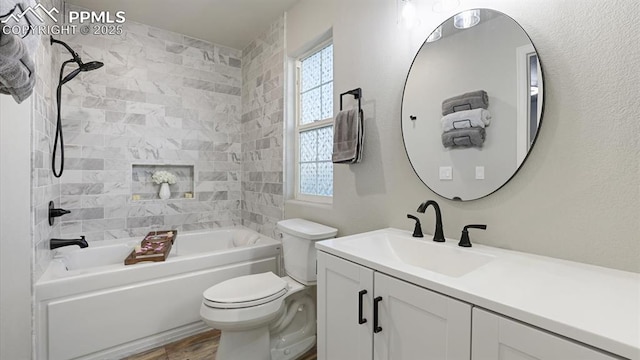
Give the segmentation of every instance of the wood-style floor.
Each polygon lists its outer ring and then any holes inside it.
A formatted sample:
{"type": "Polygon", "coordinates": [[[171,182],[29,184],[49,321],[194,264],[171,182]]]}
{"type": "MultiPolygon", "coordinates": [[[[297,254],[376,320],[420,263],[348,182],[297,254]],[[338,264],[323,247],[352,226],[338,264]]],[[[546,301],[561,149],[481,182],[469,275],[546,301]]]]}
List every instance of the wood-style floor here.
{"type": "MultiPolygon", "coordinates": [[[[195,335],[145,352],[128,357],[122,360],[215,360],[220,334],[220,330],[211,330],[206,332],[195,335]]],[[[316,346],[302,356],[298,360],[316,360],[316,346]]],[[[238,359],[241,360],[251,360],[249,359],[238,359]]]]}

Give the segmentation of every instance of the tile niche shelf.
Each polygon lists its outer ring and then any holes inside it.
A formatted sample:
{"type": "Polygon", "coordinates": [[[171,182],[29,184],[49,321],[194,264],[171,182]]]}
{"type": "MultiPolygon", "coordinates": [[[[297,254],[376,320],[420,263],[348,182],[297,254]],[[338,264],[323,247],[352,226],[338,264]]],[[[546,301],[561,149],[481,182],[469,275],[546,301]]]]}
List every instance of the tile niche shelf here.
{"type": "Polygon", "coordinates": [[[166,171],[175,175],[177,179],[176,184],[170,185],[171,197],[167,200],[176,200],[181,199],[190,200],[195,198],[194,187],[194,165],[152,164],[132,164],[132,178],[131,197],[132,201],[139,201],[160,200],[158,193],[161,186],[152,182],[152,175],[157,171],[166,171]],[[187,196],[191,193],[191,197],[187,196]]]}

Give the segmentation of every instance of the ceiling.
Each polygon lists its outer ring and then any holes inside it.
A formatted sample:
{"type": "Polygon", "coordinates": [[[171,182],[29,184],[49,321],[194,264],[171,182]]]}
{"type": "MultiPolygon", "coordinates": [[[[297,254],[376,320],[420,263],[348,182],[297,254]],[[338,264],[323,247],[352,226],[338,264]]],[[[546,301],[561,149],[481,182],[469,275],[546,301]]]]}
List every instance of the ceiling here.
{"type": "Polygon", "coordinates": [[[128,0],[66,0],[70,3],[95,11],[107,11],[112,12],[125,11],[127,21],[134,21],[226,46],[241,50],[245,47],[297,1],[297,0],[128,0]]]}

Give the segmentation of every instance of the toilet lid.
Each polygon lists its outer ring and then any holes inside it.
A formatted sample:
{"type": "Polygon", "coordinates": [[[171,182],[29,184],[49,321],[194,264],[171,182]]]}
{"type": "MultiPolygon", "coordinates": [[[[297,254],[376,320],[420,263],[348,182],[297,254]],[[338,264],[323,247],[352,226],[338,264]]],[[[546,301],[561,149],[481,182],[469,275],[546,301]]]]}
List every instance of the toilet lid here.
{"type": "Polygon", "coordinates": [[[207,289],[203,294],[206,304],[212,307],[225,308],[233,308],[254,306],[266,303],[283,295],[287,292],[287,282],[271,272],[256,274],[238,277],[224,281],[207,289]]]}

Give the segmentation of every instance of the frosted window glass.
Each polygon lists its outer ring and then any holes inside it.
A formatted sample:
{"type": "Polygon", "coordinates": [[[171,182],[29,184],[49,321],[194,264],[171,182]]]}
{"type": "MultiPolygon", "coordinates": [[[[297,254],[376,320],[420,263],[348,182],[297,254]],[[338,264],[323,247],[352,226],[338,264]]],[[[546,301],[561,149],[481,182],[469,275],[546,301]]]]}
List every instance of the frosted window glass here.
{"type": "Polygon", "coordinates": [[[322,61],[321,53],[316,53],[303,61],[301,69],[302,81],[301,87],[303,92],[315,87],[319,86],[321,83],[321,59],[322,61]]]}
{"type": "Polygon", "coordinates": [[[305,194],[317,195],[317,189],[316,185],[317,181],[317,173],[316,171],[317,167],[317,163],[300,163],[300,193],[305,194]]]}
{"type": "Polygon", "coordinates": [[[333,143],[333,126],[329,126],[317,130],[318,134],[318,161],[332,161],[333,143]]]}
{"type": "Polygon", "coordinates": [[[317,160],[317,133],[316,129],[311,131],[307,131],[300,133],[300,162],[313,162],[317,160]]]}
{"type": "Polygon", "coordinates": [[[323,85],[321,89],[322,95],[321,119],[331,118],[333,115],[333,82],[323,85]]]}
{"type": "Polygon", "coordinates": [[[301,103],[302,103],[301,114],[302,115],[301,124],[307,124],[320,119],[321,113],[321,95],[320,88],[316,88],[314,89],[302,94],[301,103]]]}
{"type": "Polygon", "coordinates": [[[332,196],[333,192],[333,164],[330,162],[319,162],[318,165],[318,169],[317,180],[318,178],[317,191],[318,195],[328,196],[332,196]]]}
{"type": "Polygon", "coordinates": [[[310,195],[333,196],[333,163],[331,162],[333,149],[333,126],[323,123],[313,124],[317,121],[333,118],[333,91],[333,45],[329,45],[301,61],[299,84],[299,114],[298,125],[307,125],[303,131],[299,130],[298,147],[298,171],[299,179],[298,190],[300,194],[310,195]]]}
{"type": "Polygon", "coordinates": [[[330,45],[322,50],[322,83],[333,81],[333,45],[330,45]]]}

